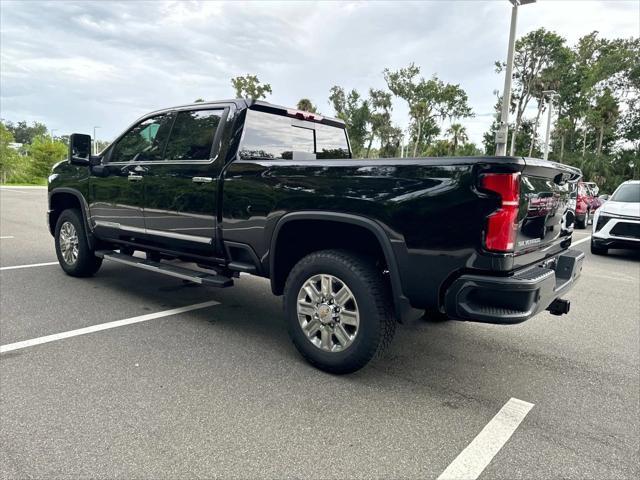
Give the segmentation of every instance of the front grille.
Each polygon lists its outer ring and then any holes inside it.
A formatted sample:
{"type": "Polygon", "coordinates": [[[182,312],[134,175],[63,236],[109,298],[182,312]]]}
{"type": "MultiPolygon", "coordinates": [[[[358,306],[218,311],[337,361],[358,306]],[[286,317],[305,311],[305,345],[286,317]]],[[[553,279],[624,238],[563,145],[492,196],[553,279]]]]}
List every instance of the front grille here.
{"type": "Polygon", "coordinates": [[[640,224],[634,223],[630,223],[618,222],[612,229],[610,233],[616,236],[638,238],[640,238],[640,224]]]}

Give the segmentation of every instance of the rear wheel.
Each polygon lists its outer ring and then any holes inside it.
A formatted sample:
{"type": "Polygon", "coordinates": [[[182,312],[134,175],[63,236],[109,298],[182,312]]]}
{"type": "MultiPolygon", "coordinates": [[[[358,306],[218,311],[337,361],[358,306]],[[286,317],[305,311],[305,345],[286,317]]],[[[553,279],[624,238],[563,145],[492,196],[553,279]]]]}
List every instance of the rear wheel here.
{"type": "Polygon", "coordinates": [[[599,255],[605,255],[609,252],[607,247],[598,246],[594,241],[592,237],[591,241],[591,245],[590,249],[592,254],[599,255]]]}
{"type": "Polygon", "coordinates": [[[585,214],[585,218],[581,219],[576,217],[575,224],[576,228],[581,229],[585,229],[586,227],[587,218],[585,214]]]}
{"type": "Polygon", "coordinates": [[[81,212],[76,209],[69,209],[63,211],[60,215],[56,224],[55,235],[55,246],[57,257],[62,268],[68,275],[79,277],[84,277],[91,276],[97,272],[102,263],[102,259],[95,256],[87,241],[85,227],[81,212]]]}
{"type": "Polygon", "coordinates": [[[285,286],[284,301],[286,320],[289,334],[298,351],[313,365],[325,371],[338,374],[351,373],[363,367],[389,344],[395,331],[395,320],[392,315],[390,294],[381,272],[376,268],[373,260],[343,250],[325,250],[308,255],[298,262],[290,273],[285,286]]]}

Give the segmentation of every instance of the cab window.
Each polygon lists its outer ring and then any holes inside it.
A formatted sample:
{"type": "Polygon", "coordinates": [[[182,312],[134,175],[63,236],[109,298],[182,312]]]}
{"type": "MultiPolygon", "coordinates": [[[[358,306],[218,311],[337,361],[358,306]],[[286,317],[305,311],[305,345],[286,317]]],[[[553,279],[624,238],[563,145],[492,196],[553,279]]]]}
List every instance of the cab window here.
{"type": "Polygon", "coordinates": [[[127,132],[115,145],[110,155],[109,162],[124,162],[161,160],[163,157],[164,150],[171,126],[173,117],[171,113],[165,113],[146,119],[139,123],[127,132]]]}
{"type": "Polygon", "coordinates": [[[308,160],[332,158],[350,158],[346,134],[344,129],[331,126],[253,110],[247,112],[239,154],[242,159],[261,159],[308,160]]]}
{"type": "Polygon", "coordinates": [[[165,157],[168,160],[208,160],[211,158],[213,141],[222,116],[223,110],[218,108],[217,110],[205,110],[181,111],[177,113],[175,122],[166,148],[165,157]]]}

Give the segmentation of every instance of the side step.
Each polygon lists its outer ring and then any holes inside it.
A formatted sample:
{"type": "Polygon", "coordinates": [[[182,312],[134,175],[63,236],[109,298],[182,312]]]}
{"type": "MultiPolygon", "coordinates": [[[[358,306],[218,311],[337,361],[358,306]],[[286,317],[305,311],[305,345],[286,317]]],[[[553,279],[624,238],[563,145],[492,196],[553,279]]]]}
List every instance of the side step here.
{"type": "Polygon", "coordinates": [[[96,256],[130,266],[140,268],[162,274],[178,278],[207,286],[223,288],[233,286],[233,279],[225,276],[179,267],[174,265],[131,256],[113,251],[109,250],[100,250],[95,252],[96,256]]]}

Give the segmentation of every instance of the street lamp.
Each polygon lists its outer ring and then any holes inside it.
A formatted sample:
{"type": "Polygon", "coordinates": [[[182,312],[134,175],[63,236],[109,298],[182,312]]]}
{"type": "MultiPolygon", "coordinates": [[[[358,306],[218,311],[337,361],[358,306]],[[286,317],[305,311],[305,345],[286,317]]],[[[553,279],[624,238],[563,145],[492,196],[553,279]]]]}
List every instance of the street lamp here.
{"type": "Polygon", "coordinates": [[[97,155],[97,146],[96,129],[101,128],[100,126],[94,126],[93,129],[93,154],[96,155],[97,155]]]}
{"type": "Polygon", "coordinates": [[[511,96],[511,87],[515,42],[518,6],[533,3],[537,0],[509,0],[512,5],[512,10],[508,50],[507,60],[503,93],[502,106],[499,127],[496,136],[496,156],[505,156],[508,136],[508,119],[511,96]]]}
{"type": "Polygon", "coordinates": [[[553,90],[546,90],[541,93],[547,97],[548,107],[548,113],[545,142],[544,161],[548,159],[549,146],[550,140],[550,131],[552,114],[553,104],[553,99],[557,97],[558,93],[553,90]]]}

